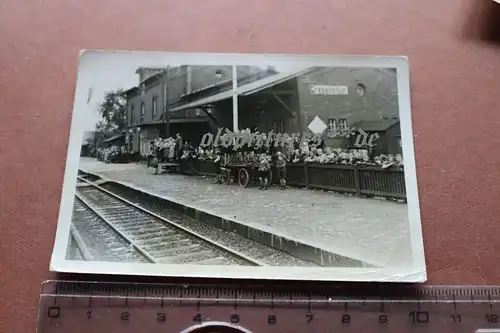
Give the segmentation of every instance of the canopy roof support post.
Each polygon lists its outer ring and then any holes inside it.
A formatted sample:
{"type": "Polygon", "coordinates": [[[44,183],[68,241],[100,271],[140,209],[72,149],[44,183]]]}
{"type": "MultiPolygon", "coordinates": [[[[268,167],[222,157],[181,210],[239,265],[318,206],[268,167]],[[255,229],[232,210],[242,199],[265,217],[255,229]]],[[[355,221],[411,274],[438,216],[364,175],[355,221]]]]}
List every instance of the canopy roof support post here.
{"type": "Polygon", "coordinates": [[[232,80],[233,86],[232,84],[233,90],[233,132],[239,131],[238,130],[238,103],[237,84],[238,84],[237,79],[237,66],[233,66],[232,73],[232,80]]]}

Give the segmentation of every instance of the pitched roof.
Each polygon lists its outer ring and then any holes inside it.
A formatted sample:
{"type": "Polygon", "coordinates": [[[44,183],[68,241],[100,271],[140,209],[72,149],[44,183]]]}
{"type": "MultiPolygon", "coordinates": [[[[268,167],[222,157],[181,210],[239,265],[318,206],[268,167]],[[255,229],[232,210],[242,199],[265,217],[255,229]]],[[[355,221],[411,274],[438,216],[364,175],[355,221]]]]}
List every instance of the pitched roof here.
{"type": "Polygon", "coordinates": [[[236,92],[240,95],[246,96],[268,88],[275,85],[282,83],[296,77],[314,70],[315,69],[310,67],[306,68],[293,72],[286,72],[275,74],[239,87],[236,92]]]}
{"type": "Polygon", "coordinates": [[[126,96],[130,95],[135,92],[140,88],[137,87],[133,87],[129,89],[128,89],[124,91],[123,91],[122,95],[125,96],[126,96]]]}

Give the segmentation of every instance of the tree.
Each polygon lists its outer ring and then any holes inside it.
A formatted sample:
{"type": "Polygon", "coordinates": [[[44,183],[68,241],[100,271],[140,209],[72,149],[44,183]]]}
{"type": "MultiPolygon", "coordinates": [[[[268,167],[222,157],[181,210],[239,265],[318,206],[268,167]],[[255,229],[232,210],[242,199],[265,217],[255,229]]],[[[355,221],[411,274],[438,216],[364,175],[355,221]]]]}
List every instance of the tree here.
{"type": "Polygon", "coordinates": [[[123,90],[120,89],[115,91],[111,91],[106,93],[104,102],[99,105],[98,112],[102,119],[96,125],[96,130],[100,132],[107,132],[111,131],[120,132],[125,129],[126,125],[126,100],[123,95],[123,90]]]}
{"type": "Polygon", "coordinates": [[[104,133],[107,132],[111,131],[110,126],[110,124],[101,120],[96,123],[96,132],[104,133]]]}

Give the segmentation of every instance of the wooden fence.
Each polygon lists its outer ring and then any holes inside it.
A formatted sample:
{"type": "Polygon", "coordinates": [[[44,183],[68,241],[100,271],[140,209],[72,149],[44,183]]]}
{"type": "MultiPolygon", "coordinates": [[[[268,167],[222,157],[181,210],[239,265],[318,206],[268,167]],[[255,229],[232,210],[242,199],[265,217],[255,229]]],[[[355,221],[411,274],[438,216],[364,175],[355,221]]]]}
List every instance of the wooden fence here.
{"type": "MultiPolygon", "coordinates": [[[[402,199],[406,199],[406,193],[404,171],[400,170],[384,169],[373,167],[312,163],[308,164],[300,163],[287,163],[287,184],[293,186],[328,190],[345,193],[351,193],[358,196],[373,197],[381,197],[402,199]]],[[[203,161],[194,161],[184,162],[182,168],[187,173],[215,176],[216,172],[215,166],[212,161],[203,161]]],[[[279,179],[274,179],[274,183],[279,183],[279,179]]],[[[278,173],[273,169],[273,175],[278,173]]]]}

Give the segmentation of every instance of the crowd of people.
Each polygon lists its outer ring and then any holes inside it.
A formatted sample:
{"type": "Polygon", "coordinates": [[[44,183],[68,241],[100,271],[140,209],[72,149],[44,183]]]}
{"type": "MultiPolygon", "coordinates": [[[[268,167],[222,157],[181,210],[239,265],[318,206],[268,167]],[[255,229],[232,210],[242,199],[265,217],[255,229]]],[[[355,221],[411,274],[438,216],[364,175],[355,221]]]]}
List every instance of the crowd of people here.
{"type": "Polygon", "coordinates": [[[188,140],[184,141],[179,133],[175,137],[171,137],[163,139],[158,137],[154,142],[151,148],[151,153],[150,158],[154,159],[156,163],[157,162],[167,162],[174,163],[180,160],[191,158],[194,151],[193,147],[188,140]]]}
{"type": "Polygon", "coordinates": [[[262,145],[258,147],[251,147],[245,146],[235,150],[232,145],[227,146],[190,148],[182,154],[181,159],[208,161],[213,161],[216,166],[218,178],[217,182],[222,183],[219,177],[221,168],[227,165],[250,165],[257,169],[262,191],[267,189],[269,180],[268,175],[272,165],[276,167],[281,188],[286,189],[286,172],[288,163],[293,164],[304,163],[348,165],[379,167],[383,169],[404,170],[404,162],[401,154],[384,154],[374,155],[367,149],[348,149],[325,147],[324,141],[319,144],[314,140],[301,144],[297,137],[294,142],[286,147],[274,146],[266,147],[262,145]]]}
{"type": "Polygon", "coordinates": [[[258,170],[260,185],[263,190],[267,189],[269,179],[268,176],[271,165],[274,164],[278,172],[278,178],[282,189],[286,189],[286,177],[287,163],[297,164],[300,163],[308,163],[367,166],[378,167],[385,169],[404,170],[404,162],[401,154],[383,154],[371,157],[368,150],[360,149],[338,149],[327,148],[324,150],[320,148],[310,147],[308,151],[297,149],[288,154],[278,151],[273,155],[266,153],[257,153],[253,151],[247,152],[238,152],[231,154],[222,154],[219,149],[206,151],[199,147],[191,158],[196,158],[200,160],[213,160],[216,165],[217,175],[220,176],[220,165],[243,164],[251,165],[258,170]]]}
{"type": "MultiPolygon", "coordinates": [[[[319,143],[313,140],[301,143],[298,137],[290,144],[285,147],[271,145],[267,148],[264,144],[258,147],[245,145],[235,150],[231,143],[226,147],[220,145],[216,147],[212,146],[204,147],[199,146],[194,148],[189,141],[184,141],[179,133],[175,138],[156,139],[151,150],[151,156],[161,161],[174,162],[182,160],[215,160],[220,155],[222,164],[239,163],[255,163],[255,159],[261,159],[263,155],[269,161],[277,160],[278,155],[290,163],[308,163],[354,165],[403,169],[404,163],[402,154],[385,154],[373,155],[369,149],[349,149],[326,147],[324,140],[319,143]]],[[[241,131],[250,133],[249,129],[241,131]]],[[[220,142],[224,141],[223,135],[220,142]]],[[[252,132],[259,135],[259,132],[252,132]]]]}
{"type": "Polygon", "coordinates": [[[135,155],[135,151],[126,151],[125,146],[114,146],[106,148],[99,148],[95,150],[97,151],[90,153],[93,157],[94,153],[97,160],[102,161],[106,163],[113,163],[120,162],[124,163],[132,161],[135,155]]]}
{"type": "Polygon", "coordinates": [[[292,163],[311,163],[330,164],[353,165],[378,166],[385,169],[388,168],[396,168],[403,169],[404,165],[403,159],[401,154],[382,154],[372,157],[367,149],[350,149],[332,148],[328,147],[325,149],[317,148],[312,148],[306,152],[297,149],[292,153],[290,158],[292,163]]]}
{"type": "MultiPolygon", "coordinates": [[[[347,149],[327,147],[324,141],[319,142],[312,140],[308,142],[300,142],[298,137],[284,147],[272,145],[245,145],[234,150],[234,144],[203,147],[199,146],[194,148],[188,140],[184,141],[179,133],[174,137],[156,139],[151,147],[151,152],[147,159],[148,166],[154,166],[161,162],[179,163],[184,160],[212,161],[215,165],[217,172],[217,182],[221,183],[220,175],[223,168],[229,165],[249,165],[256,169],[262,190],[267,189],[269,184],[269,171],[272,166],[276,167],[282,190],[286,188],[286,176],[287,164],[296,164],[300,163],[311,164],[329,164],[379,167],[383,169],[390,169],[403,170],[404,162],[401,154],[381,154],[373,156],[372,152],[367,149],[347,149]]],[[[125,147],[113,147],[109,148],[102,148],[97,150],[97,158],[107,163],[117,159],[122,155],[131,154],[125,151],[125,147]]],[[[224,142],[223,135],[220,142],[224,142]]],[[[250,133],[249,129],[245,130],[250,133]]]]}
{"type": "Polygon", "coordinates": [[[223,155],[225,164],[234,163],[253,163],[256,157],[266,156],[269,161],[281,156],[289,163],[308,163],[331,164],[371,166],[385,168],[404,169],[404,162],[401,154],[384,154],[374,155],[369,149],[349,149],[326,147],[324,141],[319,144],[315,141],[310,141],[301,145],[297,137],[294,142],[286,147],[247,147],[247,146],[234,150],[232,146],[226,147],[215,147],[203,148],[200,146],[192,150],[183,158],[196,158],[202,160],[215,160],[218,151],[223,155]]]}
{"type": "MultiPolygon", "coordinates": [[[[221,171],[226,168],[227,165],[234,164],[242,164],[251,166],[257,170],[260,184],[260,190],[266,190],[270,184],[270,171],[273,160],[271,156],[264,153],[260,154],[256,154],[253,152],[244,155],[247,159],[232,159],[227,155],[223,156],[220,150],[215,150],[214,161],[216,168],[216,180],[217,184],[223,184],[221,171]]],[[[286,160],[282,154],[278,151],[276,158],[275,164],[278,171],[278,178],[283,191],[286,187],[286,160]]],[[[203,160],[205,159],[203,155],[198,155],[198,159],[203,160]]]]}

